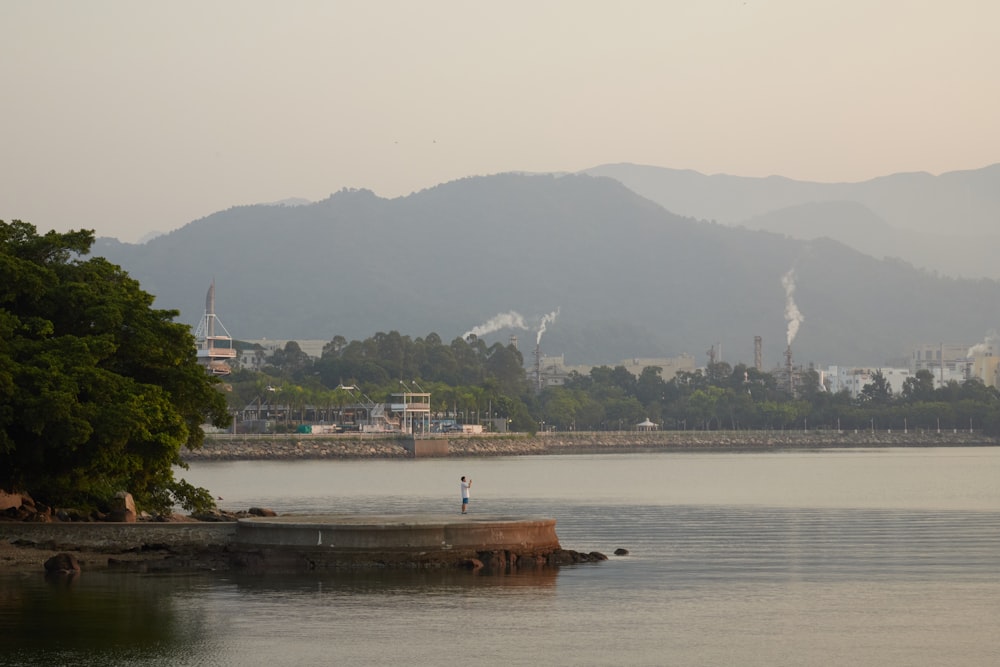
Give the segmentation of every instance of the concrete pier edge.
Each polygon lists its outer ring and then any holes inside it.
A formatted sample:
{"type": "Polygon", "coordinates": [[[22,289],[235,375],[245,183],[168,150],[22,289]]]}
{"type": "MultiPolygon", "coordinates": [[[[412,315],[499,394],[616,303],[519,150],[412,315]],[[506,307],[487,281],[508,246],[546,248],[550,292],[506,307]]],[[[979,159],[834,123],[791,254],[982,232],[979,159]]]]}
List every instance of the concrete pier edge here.
{"type": "Polygon", "coordinates": [[[579,562],[578,552],[563,551],[555,531],[555,519],[540,517],[520,517],[489,515],[457,515],[288,515],[244,518],[234,522],[162,523],[44,523],[0,522],[0,539],[71,551],[87,549],[112,553],[156,548],[174,554],[162,563],[147,563],[152,569],[228,569],[255,572],[295,572],[366,567],[456,567],[509,569],[579,562]]]}

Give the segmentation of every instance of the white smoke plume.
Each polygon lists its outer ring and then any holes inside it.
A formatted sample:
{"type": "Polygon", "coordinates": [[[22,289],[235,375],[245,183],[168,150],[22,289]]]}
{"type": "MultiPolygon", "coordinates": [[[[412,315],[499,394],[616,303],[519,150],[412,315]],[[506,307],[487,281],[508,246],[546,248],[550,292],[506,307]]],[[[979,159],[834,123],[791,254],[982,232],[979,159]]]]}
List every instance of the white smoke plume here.
{"type": "Polygon", "coordinates": [[[804,319],[794,300],[795,284],[795,270],[793,266],[782,278],[781,281],[784,288],[786,297],[785,316],[787,324],[787,345],[790,346],[797,334],[799,328],[804,319]]]}
{"type": "Polygon", "coordinates": [[[978,343],[969,348],[967,355],[968,358],[972,358],[977,356],[984,355],[988,352],[989,346],[985,343],[978,343]]]}
{"type": "Polygon", "coordinates": [[[1000,343],[1000,334],[995,330],[990,330],[986,335],[984,341],[974,345],[968,350],[967,355],[969,358],[995,353],[1000,343]]]}
{"type": "Polygon", "coordinates": [[[548,325],[553,323],[559,314],[561,308],[557,308],[556,310],[542,317],[536,337],[536,346],[539,345],[542,336],[546,330],[548,325]]]}
{"type": "Polygon", "coordinates": [[[462,337],[466,338],[471,335],[478,337],[484,336],[506,328],[527,330],[523,316],[515,311],[509,311],[507,312],[498,314],[486,322],[477,326],[465,333],[462,337]]]}

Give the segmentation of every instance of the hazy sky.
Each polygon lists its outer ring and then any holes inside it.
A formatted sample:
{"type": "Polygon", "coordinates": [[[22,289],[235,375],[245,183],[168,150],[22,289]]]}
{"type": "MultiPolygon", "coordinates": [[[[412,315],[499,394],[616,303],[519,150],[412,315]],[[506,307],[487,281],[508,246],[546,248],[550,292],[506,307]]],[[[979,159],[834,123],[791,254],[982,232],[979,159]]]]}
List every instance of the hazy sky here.
{"type": "Polygon", "coordinates": [[[301,197],[317,201],[344,187],[368,189],[391,198],[462,177],[512,171],[575,171],[615,161],[747,176],[781,175],[803,180],[858,181],[899,171],[946,171],[978,168],[1000,161],[1000,1],[842,0],[614,0],[424,0],[171,2],[0,0],[0,220],[22,219],[47,229],[88,228],[132,242],[153,230],[168,231],[229,206],[301,197]]]}

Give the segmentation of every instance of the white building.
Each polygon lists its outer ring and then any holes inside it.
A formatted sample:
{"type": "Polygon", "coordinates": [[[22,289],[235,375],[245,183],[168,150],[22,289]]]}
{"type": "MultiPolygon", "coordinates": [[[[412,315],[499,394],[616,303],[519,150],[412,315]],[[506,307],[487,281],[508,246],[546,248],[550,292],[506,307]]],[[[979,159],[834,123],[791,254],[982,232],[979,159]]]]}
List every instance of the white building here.
{"type": "Polygon", "coordinates": [[[928,370],[934,374],[936,389],[953,381],[960,383],[964,382],[969,376],[971,360],[970,345],[944,344],[938,344],[923,344],[912,347],[910,354],[910,370],[914,373],[919,370],[928,370]]]}
{"type": "Polygon", "coordinates": [[[897,368],[855,367],[831,366],[820,374],[828,390],[832,393],[837,393],[846,389],[852,398],[857,398],[861,393],[865,385],[871,384],[874,373],[881,371],[891,389],[894,396],[899,395],[906,379],[915,375],[909,369],[897,368]]]}

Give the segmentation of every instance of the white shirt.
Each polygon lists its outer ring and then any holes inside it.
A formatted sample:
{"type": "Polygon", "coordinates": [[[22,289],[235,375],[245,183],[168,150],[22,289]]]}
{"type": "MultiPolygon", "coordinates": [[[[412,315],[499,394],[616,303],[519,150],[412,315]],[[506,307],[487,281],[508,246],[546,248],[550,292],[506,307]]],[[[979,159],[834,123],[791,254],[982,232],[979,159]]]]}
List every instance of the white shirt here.
{"type": "Polygon", "coordinates": [[[471,480],[467,481],[461,481],[461,495],[463,499],[470,497],[470,492],[471,480]]]}

